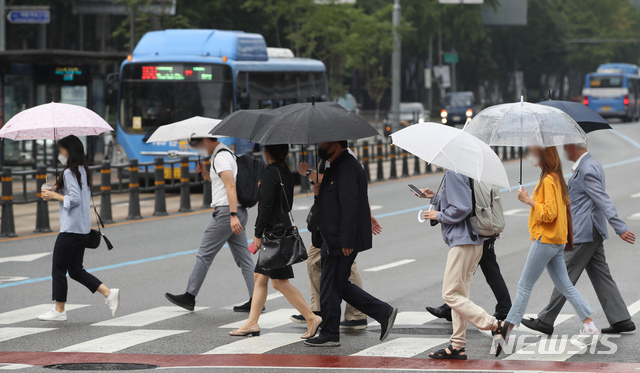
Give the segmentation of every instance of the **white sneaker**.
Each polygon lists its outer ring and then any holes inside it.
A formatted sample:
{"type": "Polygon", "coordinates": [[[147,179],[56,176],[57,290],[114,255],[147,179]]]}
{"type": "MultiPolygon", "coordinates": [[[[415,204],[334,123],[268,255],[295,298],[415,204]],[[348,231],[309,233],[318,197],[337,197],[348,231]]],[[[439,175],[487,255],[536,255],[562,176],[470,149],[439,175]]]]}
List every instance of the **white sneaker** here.
{"type": "Polygon", "coordinates": [[[41,315],[37,318],[42,321],[67,321],[67,315],[66,311],[65,311],[61,313],[57,311],[54,307],[46,313],[42,315],[41,315]]]}
{"type": "Polygon", "coordinates": [[[481,333],[480,334],[490,339],[493,339],[493,335],[491,330],[483,330],[479,329],[477,330],[481,333]]]}
{"type": "Polygon", "coordinates": [[[118,289],[111,289],[110,295],[106,298],[105,302],[108,306],[111,311],[113,317],[115,317],[117,314],[119,310],[120,304],[120,290],[118,289]]]}
{"type": "Polygon", "coordinates": [[[586,328],[586,324],[581,330],[577,340],[587,345],[591,345],[592,344],[598,340],[600,335],[601,334],[599,330],[595,328],[591,329],[587,327],[586,328]]]}

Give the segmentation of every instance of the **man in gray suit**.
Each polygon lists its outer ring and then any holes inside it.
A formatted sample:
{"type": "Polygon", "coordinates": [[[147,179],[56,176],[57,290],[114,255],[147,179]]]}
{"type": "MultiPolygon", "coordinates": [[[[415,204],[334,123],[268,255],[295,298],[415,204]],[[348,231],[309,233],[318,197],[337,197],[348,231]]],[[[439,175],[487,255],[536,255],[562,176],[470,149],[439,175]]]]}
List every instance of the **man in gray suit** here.
{"type": "MultiPolygon", "coordinates": [[[[565,260],[570,279],[575,284],[584,270],[586,270],[609,322],[611,326],[600,331],[603,333],[616,333],[634,331],[635,326],[610,271],[605,257],[603,241],[608,238],[606,220],[621,238],[632,245],[635,241],[635,236],[618,216],[616,208],[605,190],[604,171],[602,165],[589,154],[585,144],[572,144],[564,146],[567,158],[575,163],[573,167],[574,174],[568,181],[569,194],[571,199],[571,210],[573,221],[574,249],[565,252],[565,260]]],[[[561,311],[566,300],[558,291],[554,290],[549,303],[539,314],[537,319],[529,319],[521,321],[526,327],[548,334],[552,334],[555,320],[561,311]]]]}

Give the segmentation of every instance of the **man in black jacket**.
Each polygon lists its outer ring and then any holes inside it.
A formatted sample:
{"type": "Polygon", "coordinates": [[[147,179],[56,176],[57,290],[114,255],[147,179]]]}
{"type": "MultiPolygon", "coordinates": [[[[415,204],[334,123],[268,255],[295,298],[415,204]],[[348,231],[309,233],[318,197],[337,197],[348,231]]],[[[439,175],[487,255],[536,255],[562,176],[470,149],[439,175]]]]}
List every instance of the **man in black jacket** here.
{"type": "Polygon", "coordinates": [[[367,191],[367,184],[364,171],[358,161],[347,153],[347,141],[319,143],[318,157],[331,162],[331,168],[325,173],[317,199],[317,224],[323,238],[322,253],[322,272],[320,290],[321,311],[324,324],[318,337],[304,341],[308,346],[331,347],[340,345],[339,325],[342,299],[380,323],[381,327],[381,341],[387,337],[393,326],[397,313],[397,309],[375,298],[362,289],[349,282],[351,267],[358,253],[370,249],[372,245],[371,217],[367,191]]]}

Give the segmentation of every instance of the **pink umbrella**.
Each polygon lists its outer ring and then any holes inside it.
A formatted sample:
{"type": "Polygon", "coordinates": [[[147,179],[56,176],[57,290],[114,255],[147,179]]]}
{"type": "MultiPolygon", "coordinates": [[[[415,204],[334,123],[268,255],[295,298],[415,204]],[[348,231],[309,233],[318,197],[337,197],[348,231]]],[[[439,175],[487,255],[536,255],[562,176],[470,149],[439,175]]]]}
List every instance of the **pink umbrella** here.
{"type": "Polygon", "coordinates": [[[38,140],[43,139],[58,140],[70,135],[83,136],[99,135],[104,132],[114,130],[111,126],[98,115],[89,109],[76,105],[51,102],[53,103],[40,105],[23,111],[11,118],[0,130],[0,138],[7,138],[13,140],[38,140]]]}

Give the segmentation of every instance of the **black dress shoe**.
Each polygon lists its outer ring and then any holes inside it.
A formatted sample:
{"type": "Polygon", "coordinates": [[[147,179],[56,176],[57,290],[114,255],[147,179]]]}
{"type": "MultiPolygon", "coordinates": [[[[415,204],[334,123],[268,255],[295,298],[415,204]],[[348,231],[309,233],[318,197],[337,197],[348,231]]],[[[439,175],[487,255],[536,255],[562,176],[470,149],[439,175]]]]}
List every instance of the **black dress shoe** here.
{"type": "Polygon", "coordinates": [[[451,312],[451,308],[445,304],[441,306],[436,308],[427,306],[426,310],[434,316],[435,316],[439,318],[443,318],[450,322],[452,321],[451,312]]]}
{"type": "Polygon", "coordinates": [[[388,336],[390,332],[393,327],[398,312],[398,308],[392,307],[389,312],[387,318],[384,320],[380,321],[381,328],[381,332],[380,341],[384,341],[388,336]]]}
{"type": "Polygon", "coordinates": [[[547,324],[543,322],[539,319],[527,318],[529,319],[522,319],[521,323],[530,329],[541,332],[541,333],[549,335],[553,335],[554,327],[547,324]]]}
{"type": "Polygon", "coordinates": [[[340,346],[340,342],[338,341],[332,341],[326,338],[321,336],[318,336],[313,338],[307,339],[304,342],[305,345],[313,347],[336,347],[340,346]]]}
{"type": "Polygon", "coordinates": [[[174,295],[166,292],[165,296],[169,301],[178,306],[190,311],[194,311],[195,305],[195,297],[188,293],[178,295],[174,295]]]}
{"type": "Polygon", "coordinates": [[[625,332],[630,332],[635,330],[636,328],[634,323],[630,320],[626,320],[624,321],[618,322],[614,324],[607,328],[603,328],[600,333],[609,334],[615,334],[625,332]]]}
{"type": "MultiPolygon", "coordinates": [[[[251,297],[248,301],[241,305],[235,306],[233,307],[233,311],[236,312],[246,312],[246,313],[250,312],[251,308],[252,299],[251,297]]],[[[265,309],[264,305],[262,311],[265,311],[266,307],[265,309]]]]}

